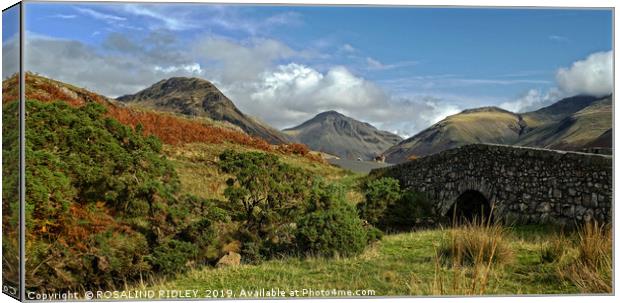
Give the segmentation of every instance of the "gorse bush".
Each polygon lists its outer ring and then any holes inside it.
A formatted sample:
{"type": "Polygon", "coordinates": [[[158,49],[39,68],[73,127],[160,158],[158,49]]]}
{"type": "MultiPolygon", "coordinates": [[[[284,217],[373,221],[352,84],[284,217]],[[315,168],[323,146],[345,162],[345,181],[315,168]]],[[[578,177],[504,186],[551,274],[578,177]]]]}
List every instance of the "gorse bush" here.
{"type": "Polygon", "coordinates": [[[233,219],[243,223],[239,233],[239,239],[244,245],[244,256],[248,262],[256,262],[279,253],[288,251],[293,245],[294,236],[292,227],[305,210],[305,206],[313,180],[306,171],[283,163],[274,155],[256,152],[239,153],[229,149],[220,155],[220,167],[223,172],[231,175],[224,193],[230,202],[228,208],[233,219]]]}
{"type": "Polygon", "coordinates": [[[146,258],[154,265],[154,269],[165,274],[170,274],[184,271],[188,269],[188,263],[195,258],[198,253],[197,247],[195,244],[188,242],[171,239],[166,241],[154,249],[153,253],[146,258]]]}
{"type": "Polygon", "coordinates": [[[363,190],[365,197],[365,201],[357,206],[360,216],[371,224],[376,225],[383,221],[387,207],[393,204],[401,198],[401,192],[398,180],[391,178],[381,178],[367,181],[364,185],[363,190]]]}
{"type": "Polygon", "coordinates": [[[355,208],[348,204],[345,199],[345,189],[334,185],[325,185],[318,183],[313,189],[307,213],[301,217],[298,226],[296,238],[299,251],[303,254],[317,255],[330,257],[335,255],[348,256],[359,254],[363,251],[367,243],[380,237],[373,229],[370,234],[363,225],[361,220],[357,215],[355,208]]]}
{"type": "Polygon", "coordinates": [[[391,204],[385,209],[384,214],[377,226],[385,230],[402,231],[409,231],[417,224],[419,219],[424,218],[428,218],[433,216],[433,209],[429,199],[422,193],[406,191],[401,194],[400,199],[391,204]]]}
{"type": "Polygon", "coordinates": [[[328,185],[319,179],[313,178],[304,170],[282,163],[276,156],[258,152],[240,153],[228,150],[220,155],[220,169],[231,176],[224,194],[229,200],[228,209],[234,221],[241,223],[236,237],[242,244],[241,254],[245,262],[255,263],[277,256],[289,255],[297,251],[325,256],[342,255],[353,255],[362,251],[369,241],[369,233],[374,240],[380,238],[380,233],[370,227],[366,228],[353,207],[347,203],[345,198],[346,192],[343,188],[333,185],[328,185]]]}
{"type": "Polygon", "coordinates": [[[386,177],[385,178],[371,179],[364,183],[363,188],[365,200],[357,205],[358,210],[361,218],[365,219],[369,223],[385,231],[405,231],[409,230],[415,226],[418,219],[432,217],[433,215],[433,209],[431,204],[424,194],[410,191],[405,191],[401,190],[398,180],[386,177]]]}
{"type": "Polygon", "coordinates": [[[79,287],[119,285],[124,282],[140,277],[141,273],[151,271],[166,273],[183,269],[185,264],[201,260],[201,253],[210,243],[211,225],[201,220],[212,206],[198,199],[180,196],[178,178],[171,164],[161,153],[162,145],[156,137],[143,135],[138,126],[135,130],[105,116],[106,108],[95,103],[88,103],[81,107],[73,107],[64,102],[44,103],[29,99],[27,105],[26,152],[26,191],[27,261],[28,287],[34,289],[73,289],[79,287]],[[185,238],[197,241],[190,247],[180,240],[185,238]]]}

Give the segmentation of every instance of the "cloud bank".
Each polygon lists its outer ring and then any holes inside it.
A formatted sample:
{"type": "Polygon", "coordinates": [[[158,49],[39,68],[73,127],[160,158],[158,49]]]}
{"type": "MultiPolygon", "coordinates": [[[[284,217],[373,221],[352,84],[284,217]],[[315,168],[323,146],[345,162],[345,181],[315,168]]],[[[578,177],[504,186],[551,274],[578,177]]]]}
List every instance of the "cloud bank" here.
{"type": "Polygon", "coordinates": [[[609,94],[613,91],[613,56],[612,51],[594,53],[590,55],[585,59],[574,62],[569,68],[560,68],[556,74],[556,80],[559,88],[564,92],[570,95],[585,94],[587,95],[602,96],[609,94]]]}

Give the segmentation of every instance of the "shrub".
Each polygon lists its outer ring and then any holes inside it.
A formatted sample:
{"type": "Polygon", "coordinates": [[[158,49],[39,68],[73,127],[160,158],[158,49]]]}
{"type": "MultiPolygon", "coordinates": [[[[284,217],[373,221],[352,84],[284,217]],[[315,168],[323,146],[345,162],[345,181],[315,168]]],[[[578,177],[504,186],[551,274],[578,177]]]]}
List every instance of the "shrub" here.
{"type": "Polygon", "coordinates": [[[181,230],[175,237],[176,240],[191,243],[197,248],[196,256],[196,260],[201,262],[212,260],[218,257],[218,255],[213,255],[209,248],[216,245],[216,233],[208,219],[199,219],[199,220],[190,224],[181,230]]]}
{"type": "Polygon", "coordinates": [[[365,196],[365,201],[357,205],[360,216],[371,224],[376,225],[381,222],[384,217],[386,209],[400,199],[401,197],[400,185],[396,179],[384,177],[379,179],[370,180],[365,183],[363,187],[363,191],[365,196]]]}
{"type": "Polygon", "coordinates": [[[403,231],[411,229],[420,218],[427,218],[433,216],[433,209],[431,204],[424,194],[410,191],[402,191],[397,180],[392,178],[382,178],[367,181],[362,188],[365,194],[365,200],[357,206],[361,218],[365,219],[369,223],[385,231],[403,231]]]}
{"type": "Polygon", "coordinates": [[[473,222],[449,229],[447,232],[447,237],[443,239],[438,249],[438,254],[444,263],[454,266],[481,266],[486,267],[492,264],[505,264],[511,261],[513,256],[512,250],[506,240],[507,229],[498,224],[484,224],[473,222]]]}
{"type": "Polygon", "coordinates": [[[154,249],[153,253],[147,257],[150,262],[159,273],[170,274],[184,271],[188,269],[187,265],[197,256],[198,250],[194,244],[188,242],[176,240],[175,239],[166,241],[154,249]]]}
{"type": "Polygon", "coordinates": [[[244,248],[242,252],[251,255],[250,259],[255,260],[261,259],[258,255],[269,257],[287,250],[294,243],[293,225],[305,210],[305,203],[313,180],[307,172],[299,168],[290,166],[281,162],[277,156],[258,152],[240,153],[228,150],[220,155],[220,170],[233,176],[228,181],[224,194],[229,200],[228,208],[233,219],[242,223],[243,227],[239,234],[240,241],[251,248],[244,248]]]}
{"type": "MultiPolygon", "coordinates": [[[[167,251],[160,245],[196,222],[201,214],[185,200],[177,197],[179,186],[178,178],[171,164],[161,153],[162,143],[155,137],[143,135],[139,128],[135,130],[105,116],[106,108],[96,103],[87,103],[79,107],[71,106],[63,102],[43,103],[29,99],[26,103],[28,112],[26,134],[26,186],[30,189],[26,192],[27,258],[28,289],[64,290],[87,286],[119,285],[138,276],[150,266],[157,270],[169,271],[167,251]]],[[[5,140],[14,137],[14,130],[5,140]]]]}
{"type": "Polygon", "coordinates": [[[377,225],[381,229],[386,230],[405,231],[409,230],[416,225],[416,221],[421,218],[427,218],[433,216],[433,211],[432,206],[427,198],[424,194],[410,191],[406,191],[401,195],[400,199],[389,205],[386,209],[380,221],[377,225]]]}
{"type": "MultiPolygon", "coordinates": [[[[344,190],[333,185],[329,186],[315,186],[310,204],[309,211],[301,219],[299,223],[296,236],[298,248],[300,252],[329,257],[337,255],[342,256],[351,256],[361,253],[370,239],[369,238],[367,232],[353,207],[346,203],[344,196],[344,190]]],[[[371,235],[373,239],[377,239],[377,233],[373,231],[371,235]]]]}

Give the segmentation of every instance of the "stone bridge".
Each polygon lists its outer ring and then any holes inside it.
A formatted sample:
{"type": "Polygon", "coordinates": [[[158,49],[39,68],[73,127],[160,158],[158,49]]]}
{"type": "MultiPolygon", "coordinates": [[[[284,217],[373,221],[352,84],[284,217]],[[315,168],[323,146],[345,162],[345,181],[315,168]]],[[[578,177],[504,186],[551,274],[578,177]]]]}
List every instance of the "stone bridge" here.
{"type": "Polygon", "coordinates": [[[425,193],[435,204],[435,210],[438,214],[450,217],[454,208],[470,213],[459,213],[470,217],[475,210],[493,209],[493,217],[509,223],[552,223],[564,225],[577,223],[594,219],[600,222],[610,222],[612,215],[612,187],[613,167],[612,156],[500,145],[482,144],[473,144],[449,150],[390,167],[372,170],[371,175],[392,177],[399,180],[402,188],[425,193]]]}

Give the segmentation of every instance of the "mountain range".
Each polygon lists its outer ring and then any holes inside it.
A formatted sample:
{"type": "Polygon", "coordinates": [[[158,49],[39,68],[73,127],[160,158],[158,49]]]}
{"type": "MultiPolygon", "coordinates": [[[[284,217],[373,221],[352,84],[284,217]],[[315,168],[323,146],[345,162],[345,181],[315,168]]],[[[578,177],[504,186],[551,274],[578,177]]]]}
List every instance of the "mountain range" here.
{"type": "Polygon", "coordinates": [[[298,142],[308,145],[311,149],[334,155],[346,159],[356,159],[371,160],[375,157],[380,155],[388,148],[398,143],[404,139],[399,136],[386,131],[382,131],[367,123],[356,120],[335,111],[326,111],[319,114],[307,121],[297,126],[282,131],[298,142]]]}
{"type": "Polygon", "coordinates": [[[403,162],[409,159],[423,156],[471,143],[490,143],[537,147],[565,150],[578,150],[588,147],[600,147],[611,148],[612,118],[612,96],[607,96],[600,98],[589,96],[575,96],[563,99],[551,105],[532,112],[522,113],[515,113],[495,107],[486,107],[466,110],[460,113],[449,116],[412,137],[401,142],[385,151],[387,161],[391,163],[403,162]]]}
{"type": "MultiPolygon", "coordinates": [[[[389,163],[399,163],[409,159],[424,156],[471,143],[492,143],[578,151],[591,148],[611,148],[613,136],[612,124],[613,110],[613,96],[596,97],[588,96],[576,96],[563,99],[541,109],[524,113],[515,113],[496,107],[485,107],[465,110],[460,113],[449,116],[411,137],[404,140],[395,134],[378,129],[372,125],[334,111],[323,112],[297,126],[280,131],[240,111],[231,100],[209,81],[197,78],[174,77],[160,81],[134,94],[122,96],[114,100],[102,97],[103,102],[183,115],[219,122],[225,127],[262,139],[272,144],[285,144],[295,142],[306,144],[313,150],[331,154],[341,158],[370,160],[379,155],[384,155],[389,163]]],[[[65,84],[28,73],[27,80],[33,86],[41,87],[36,92],[38,98],[51,99],[61,95],[75,103],[81,103],[91,95],[69,84],[65,84]]],[[[8,98],[11,92],[6,79],[3,83],[3,96],[8,98]]]]}

